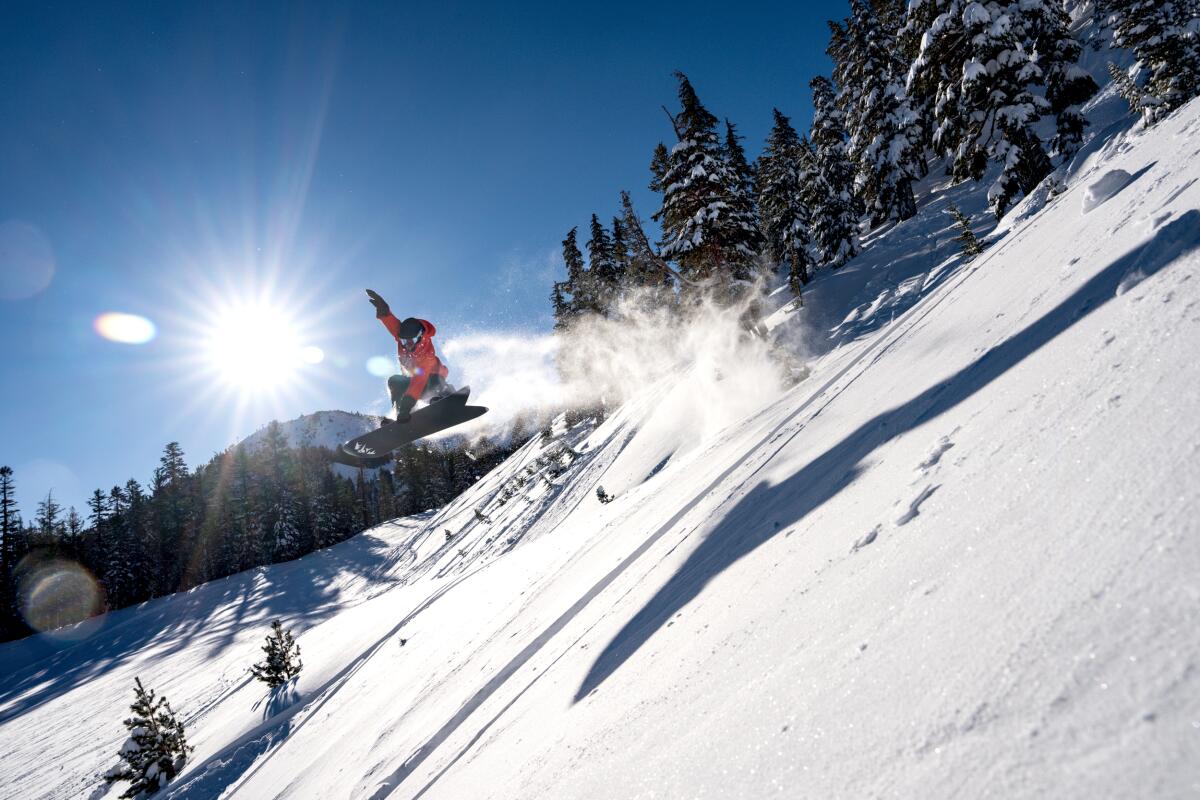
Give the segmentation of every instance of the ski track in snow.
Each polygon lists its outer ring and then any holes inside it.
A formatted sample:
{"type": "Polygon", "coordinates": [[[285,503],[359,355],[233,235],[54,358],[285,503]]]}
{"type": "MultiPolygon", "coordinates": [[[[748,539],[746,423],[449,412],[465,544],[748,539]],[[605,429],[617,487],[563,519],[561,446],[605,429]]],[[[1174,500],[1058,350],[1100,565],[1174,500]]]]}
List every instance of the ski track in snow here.
{"type": "Polygon", "coordinates": [[[1184,796],[1197,790],[1195,725],[1200,718],[1200,528],[1200,410],[1195,352],[1200,336],[1200,163],[1184,152],[1200,111],[1199,101],[1150,130],[1111,131],[1082,150],[1065,193],[1035,192],[986,234],[989,249],[967,265],[955,253],[945,202],[981,214],[980,187],[923,185],[919,217],[871,234],[864,256],[813,281],[802,317],[781,302],[770,321],[809,349],[811,375],[758,410],[691,447],[653,436],[676,378],[666,377],[593,430],[586,424],[531,443],[444,510],[382,526],[328,550],[108,615],[83,642],[45,637],[0,646],[0,794],[21,798],[116,797],[97,776],[114,761],[134,674],[168,697],[187,722],[194,758],[162,797],[275,797],[996,796],[1184,796]],[[296,628],[307,666],[289,693],[271,697],[246,675],[273,618],[296,628]],[[561,445],[574,461],[553,478],[540,457],[561,445]],[[596,486],[615,487],[615,501],[599,503],[596,486]]]}

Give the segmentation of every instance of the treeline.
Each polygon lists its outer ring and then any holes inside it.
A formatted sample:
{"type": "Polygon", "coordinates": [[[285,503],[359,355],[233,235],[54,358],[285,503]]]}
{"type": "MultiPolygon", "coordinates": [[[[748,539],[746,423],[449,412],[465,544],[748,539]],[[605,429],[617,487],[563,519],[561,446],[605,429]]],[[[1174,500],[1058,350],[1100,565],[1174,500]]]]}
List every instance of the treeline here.
{"type": "MultiPolygon", "coordinates": [[[[958,180],[994,179],[987,189],[989,209],[999,218],[1079,149],[1087,122],[1079,109],[1099,88],[1079,63],[1082,49],[1060,0],[851,0],[849,17],[829,24],[833,75],[810,80],[814,117],[808,134],[801,136],[778,109],[759,159],[749,162],[733,122],[721,121],[704,107],[687,77],[677,72],[680,109],[669,115],[676,144],[657,144],[650,160],[650,185],[662,200],[652,217],[661,227],[662,237],[652,246],[626,192],[621,193],[621,210],[608,227],[592,215],[585,262],[573,228],[562,243],[567,279],[554,284],[551,297],[557,329],[568,330],[583,315],[617,313],[617,300],[652,289],[651,301],[676,303],[701,295],[734,298],[759,275],[786,265],[790,285],[797,297],[816,269],[840,266],[857,253],[859,226],[906,220],[918,212],[912,183],[927,175],[934,159],[945,159],[947,173],[958,180]]],[[[1089,5],[1099,40],[1130,51],[1137,61],[1128,72],[1109,66],[1121,93],[1149,124],[1200,93],[1198,0],[1099,0],[1089,5]]]]}
{"type": "Polygon", "coordinates": [[[382,521],[445,505],[506,458],[535,432],[519,421],[516,429],[503,441],[448,439],[405,447],[373,478],[362,472],[354,481],[337,475],[331,468],[333,452],[321,447],[290,447],[280,423],[271,423],[256,446],[238,445],[191,471],[177,442],[166,445],[149,487],[131,479],[106,491],[96,488],[83,515],[73,507],[64,510],[51,493],[38,504],[33,521],[23,521],[14,501],[14,473],[10,467],[0,467],[0,641],[29,634],[29,598],[40,570],[56,561],[82,566],[94,577],[100,593],[92,607],[80,610],[71,598],[40,594],[36,611],[42,628],[78,621],[82,616],[125,607],[258,566],[290,560],[344,540],[382,521]]]}

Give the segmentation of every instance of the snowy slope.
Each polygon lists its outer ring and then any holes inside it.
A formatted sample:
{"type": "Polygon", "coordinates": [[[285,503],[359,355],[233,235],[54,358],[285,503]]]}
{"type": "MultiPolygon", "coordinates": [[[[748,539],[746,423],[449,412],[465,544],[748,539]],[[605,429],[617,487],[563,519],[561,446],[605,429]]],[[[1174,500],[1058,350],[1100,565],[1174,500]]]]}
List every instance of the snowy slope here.
{"type": "MultiPolygon", "coordinates": [[[[186,719],[195,757],[165,797],[459,798],[574,797],[1186,797],[1200,792],[1200,164],[1200,101],[1151,130],[1110,137],[1084,154],[1065,194],[1027,199],[993,232],[990,250],[968,265],[956,259],[941,195],[916,218],[879,235],[861,259],[814,284],[804,317],[781,307],[772,322],[805,328],[811,376],[781,394],[734,386],[734,402],[714,411],[697,368],[659,381],[593,431],[582,426],[530,444],[457,501],[434,515],[397,521],[301,560],[244,574],[108,616],[81,641],[37,639],[0,646],[0,795],[18,797],[106,797],[99,774],[113,763],[134,675],[165,694],[186,719]],[[291,692],[272,698],[246,675],[271,618],[297,627],[306,668],[291,692]],[[601,484],[616,500],[601,505],[594,492],[601,484]]],[[[966,209],[972,188],[956,186],[949,195],[966,209]]]]}

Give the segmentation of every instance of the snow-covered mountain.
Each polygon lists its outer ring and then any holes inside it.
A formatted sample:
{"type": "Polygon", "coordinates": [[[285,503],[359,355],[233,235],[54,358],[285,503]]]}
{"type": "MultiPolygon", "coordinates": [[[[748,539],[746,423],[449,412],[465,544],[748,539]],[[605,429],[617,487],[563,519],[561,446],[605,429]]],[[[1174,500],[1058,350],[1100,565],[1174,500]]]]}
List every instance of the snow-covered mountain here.
{"type": "MultiPolygon", "coordinates": [[[[380,417],[371,415],[332,410],[315,412],[281,423],[281,430],[291,448],[308,446],[335,449],[347,440],[379,428],[380,417]]],[[[265,426],[244,440],[244,444],[253,449],[262,445],[267,431],[265,426]]]]}
{"type": "Polygon", "coordinates": [[[920,216],[875,235],[863,257],[815,282],[802,313],[782,304],[770,321],[811,353],[806,380],[778,392],[696,364],[659,380],[593,430],[585,425],[536,439],[444,510],[393,522],[298,561],[243,573],[58,633],[0,646],[0,784],[6,797],[114,797],[98,776],[114,762],[135,677],[166,695],[185,720],[195,755],[162,797],[460,798],[767,797],[1186,797],[1200,791],[1200,126],[1200,100],[1148,131],[1107,130],[1081,155],[1064,193],[1027,198],[991,233],[989,250],[969,264],[958,257],[946,202],[979,212],[978,187],[927,187],[920,216]],[[247,674],[273,618],[297,630],[305,666],[296,684],[273,696],[247,674]]]}

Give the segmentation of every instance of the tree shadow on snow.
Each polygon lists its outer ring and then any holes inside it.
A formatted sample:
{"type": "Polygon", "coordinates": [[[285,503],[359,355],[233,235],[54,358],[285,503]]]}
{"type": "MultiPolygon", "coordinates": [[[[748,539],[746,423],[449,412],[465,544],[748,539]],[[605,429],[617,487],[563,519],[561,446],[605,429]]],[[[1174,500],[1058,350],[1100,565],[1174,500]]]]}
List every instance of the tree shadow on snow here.
{"type": "MultiPolygon", "coordinates": [[[[650,639],[658,629],[701,592],[714,577],[786,528],[833,498],[858,475],[864,460],[881,445],[948,411],[979,392],[1083,318],[1106,304],[1132,283],[1156,273],[1180,257],[1200,248],[1200,212],[1193,208],[1158,230],[1151,239],[1111,263],[1053,309],[961,370],[899,406],[875,416],[780,484],[759,483],[713,528],[673,576],[619,632],[600,653],[575,695],[576,703],[598,687],[650,639]]],[[[781,451],[799,431],[779,446],[781,451]]]]}

